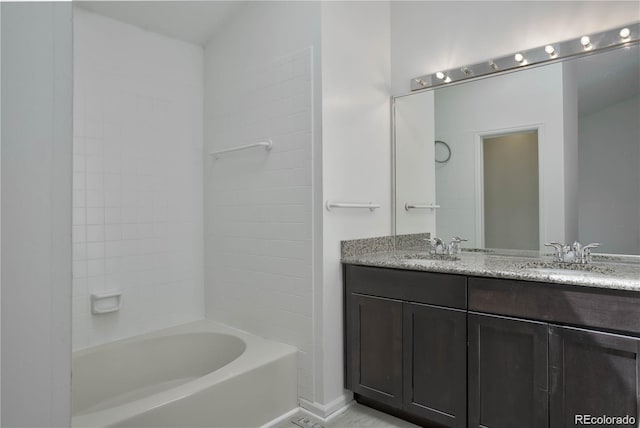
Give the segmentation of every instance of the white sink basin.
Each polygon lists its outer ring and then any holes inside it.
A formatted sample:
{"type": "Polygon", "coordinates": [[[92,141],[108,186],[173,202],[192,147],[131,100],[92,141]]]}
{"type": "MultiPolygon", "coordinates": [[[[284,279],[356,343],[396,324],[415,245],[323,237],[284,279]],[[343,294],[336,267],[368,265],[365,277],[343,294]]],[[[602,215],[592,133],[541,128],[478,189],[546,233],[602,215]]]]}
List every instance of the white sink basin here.
{"type": "Polygon", "coordinates": [[[575,264],[566,264],[555,262],[550,262],[544,261],[542,262],[529,262],[519,265],[518,268],[536,272],[542,274],[554,275],[573,276],[581,277],[596,274],[606,274],[614,272],[610,267],[597,266],[592,264],[585,265],[575,264]]]}

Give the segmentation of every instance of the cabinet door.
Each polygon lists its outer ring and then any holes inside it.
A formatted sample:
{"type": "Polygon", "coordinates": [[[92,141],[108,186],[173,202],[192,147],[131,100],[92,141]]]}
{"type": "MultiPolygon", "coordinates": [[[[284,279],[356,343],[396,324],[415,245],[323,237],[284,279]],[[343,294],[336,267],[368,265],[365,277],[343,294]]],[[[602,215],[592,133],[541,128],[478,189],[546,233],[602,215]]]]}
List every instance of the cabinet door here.
{"type": "Polygon", "coordinates": [[[469,349],[468,354],[468,401],[469,427],[504,428],[540,428],[549,426],[548,399],[548,325],[543,323],[469,313],[468,318],[469,349]]]}
{"type": "MultiPolygon", "coordinates": [[[[571,328],[551,326],[550,332],[551,391],[550,402],[550,421],[553,428],[582,426],[576,420],[580,415],[634,417],[637,425],[640,407],[640,338],[636,338],[618,335],[571,328]]],[[[623,426],[614,422],[613,426],[623,426]]]]}
{"type": "Polygon", "coordinates": [[[360,295],[353,293],[351,297],[351,315],[350,330],[352,363],[351,367],[353,392],[397,408],[401,407],[402,401],[402,302],[397,300],[360,295]]]}
{"type": "Polygon", "coordinates": [[[405,303],[403,311],[404,323],[403,337],[404,351],[404,398],[403,409],[409,413],[448,427],[466,427],[466,335],[466,311],[448,309],[421,304],[405,303]]]}

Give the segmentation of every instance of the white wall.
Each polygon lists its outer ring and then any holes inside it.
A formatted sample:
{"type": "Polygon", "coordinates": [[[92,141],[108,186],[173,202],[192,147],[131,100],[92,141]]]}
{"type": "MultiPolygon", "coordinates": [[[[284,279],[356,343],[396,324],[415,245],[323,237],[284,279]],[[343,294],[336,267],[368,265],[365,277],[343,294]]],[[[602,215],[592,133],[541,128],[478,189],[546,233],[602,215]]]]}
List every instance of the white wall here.
{"type": "Polygon", "coordinates": [[[579,180],[578,143],[578,80],[576,76],[576,69],[577,65],[575,61],[563,61],[562,66],[562,98],[563,114],[562,119],[563,123],[564,167],[564,224],[565,243],[571,243],[578,239],[578,202],[579,180]]]}
{"type": "Polygon", "coordinates": [[[77,349],[197,319],[203,318],[203,250],[202,159],[203,48],[162,36],[77,8],[74,12],[74,123],[73,230],[73,348],[77,349]],[[122,309],[117,313],[95,316],[90,313],[90,293],[116,289],[122,291],[122,309]]]}
{"type": "Polygon", "coordinates": [[[340,240],[386,235],[391,231],[390,171],[390,51],[389,2],[324,2],[322,6],[322,131],[323,147],[322,160],[324,200],[351,202],[373,202],[381,204],[381,208],[373,212],[362,210],[337,209],[330,212],[323,211],[323,276],[322,289],[316,295],[315,305],[321,322],[318,326],[315,351],[319,361],[316,370],[322,381],[317,383],[315,408],[326,414],[335,410],[347,398],[343,394],[343,358],[342,281],[340,259],[340,240]]]}
{"type": "Polygon", "coordinates": [[[64,427],[70,425],[71,310],[71,190],[72,134],[72,9],[70,3],[2,3],[2,179],[2,244],[2,333],[2,410],[2,424],[8,427],[64,427]]]}
{"type": "Polygon", "coordinates": [[[395,172],[396,205],[395,210],[395,234],[424,233],[428,232],[435,236],[436,216],[436,210],[428,209],[414,209],[406,210],[405,203],[420,204],[435,204],[436,200],[435,165],[435,116],[434,91],[428,91],[412,96],[402,97],[395,99],[395,163],[398,167],[395,172]]]}
{"type": "Polygon", "coordinates": [[[640,14],[640,3],[635,1],[416,1],[393,1],[391,8],[391,36],[392,94],[407,93],[410,89],[410,79],[429,73],[477,62],[558,41],[579,37],[590,32],[598,32],[623,24],[637,21],[640,14]]]}
{"type": "Polygon", "coordinates": [[[538,129],[540,181],[540,221],[541,243],[565,240],[564,138],[563,117],[563,80],[562,63],[542,67],[435,90],[436,139],[447,142],[452,149],[452,157],[448,163],[436,166],[436,201],[440,206],[436,228],[438,237],[448,240],[457,235],[469,239],[468,247],[482,246],[482,224],[476,221],[482,208],[478,190],[477,166],[481,136],[491,136],[511,132],[538,129]]]}
{"type": "Polygon", "coordinates": [[[640,254],[640,124],[638,120],[640,116],[640,97],[636,95],[625,100],[588,115],[580,117],[579,140],[579,176],[580,180],[579,193],[579,237],[581,243],[599,242],[603,245],[599,251],[607,253],[640,254]]]}
{"type": "Polygon", "coordinates": [[[318,184],[315,180],[314,153],[319,150],[319,64],[320,4],[315,2],[252,2],[217,32],[205,50],[205,136],[204,165],[205,172],[206,316],[252,333],[296,346],[298,350],[298,392],[300,397],[313,401],[313,330],[314,238],[314,192],[318,184]],[[273,139],[273,150],[256,149],[229,154],[214,161],[208,152],[256,142],[266,138],[273,139]]]}
{"type": "MultiPolygon", "coordinates": [[[[1,36],[2,30],[2,8],[0,5],[0,82],[2,74],[1,71],[2,67],[1,66],[2,61],[1,50],[2,40],[1,36]]],[[[2,129],[1,122],[1,101],[0,103],[0,199],[1,197],[1,139],[2,141],[1,134],[2,134],[1,129],[2,129]]],[[[0,282],[0,369],[1,367],[1,357],[2,353],[1,340],[1,330],[2,332],[1,323],[1,294],[2,296],[1,287],[1,279],[0,282]]],[[[2,388],[0,387],[0,426],[2,426],[2,413],[1,411],[2,407],[1,392],[2,388]]],[[[0,244],[0,279],[1,277],[1,248],[0,244]]],[[[0,386],[2,384],[1,375],[1,368],[0,371],[0,386]]],[[[0,83],[0,100],[1,100],[1,85],[0,83]]],[[[1,223],[1,208],[0,210],[0,225],[1,223]]],[[[1,227],[0,229],[0,243],[1,241],[1,227]]]]}

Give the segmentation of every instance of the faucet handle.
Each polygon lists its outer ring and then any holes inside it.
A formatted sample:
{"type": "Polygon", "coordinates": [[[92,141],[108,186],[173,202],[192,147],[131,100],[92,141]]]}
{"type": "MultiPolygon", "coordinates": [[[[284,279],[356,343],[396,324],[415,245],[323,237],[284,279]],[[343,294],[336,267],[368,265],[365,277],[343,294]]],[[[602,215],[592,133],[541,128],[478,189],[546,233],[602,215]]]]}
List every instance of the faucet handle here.
{"type": "Polygon", "coordinates": [[[460,251],[460,244],[469,240],[465,239],[456,236],[456,237],[452,238],[451,242],[448,247],[448,251],[450,255],[455,255],[459,253],[460,251]]]}
{"type": "Polygon", "coordinates": [[[543,244],[549,247],[553,247],[556,251],[554,257],[555,261],[562,261],[563,259],[564,245],[557,242],[552,242],[548,243],[543,244]]]}
{"type": "Polygon", "coordinates": [[[600,247],[601,243],[592,243],[585,245],[582,249],[582,253],[581,262],[584,263],[590,263],[592,258],[591,255],[591,249],[600,247]]]}
{"type": "Polygon", "coordinates": [[[552,242],[548,243],[543,244],[546,246],[553,247],[559,252],[563,249],[564,245],[560,243],[555,242],[552,242]]]}

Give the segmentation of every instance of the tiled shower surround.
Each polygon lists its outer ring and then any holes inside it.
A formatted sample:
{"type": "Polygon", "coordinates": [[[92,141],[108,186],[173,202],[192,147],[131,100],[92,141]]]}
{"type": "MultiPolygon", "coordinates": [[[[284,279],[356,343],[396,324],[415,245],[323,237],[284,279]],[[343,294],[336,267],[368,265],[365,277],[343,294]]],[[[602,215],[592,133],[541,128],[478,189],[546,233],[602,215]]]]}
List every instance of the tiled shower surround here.
{"type": "MultiPolygon", "coordinates": [[[[312,379],[312,164],[312,48],[288,54],[259,65],[259,69],[235,70],[230,79],[218,78],[207,83],[207,98],[221,99],[221,85],[235,95],[225,103],[214,102],[205,110],[208,124],[207,141],[209,150],[219,150],[272,138],[273,147],[270,153],[261,148],[205,160],[206,250],[207,316],[258,335],[296,346],[298,350],[298,394],[303,397],[311,397],[312,379]],[[248,88],[246,82],[254,82],[248,88]]],[[[218,52],[214,46],[208,46],[205,55],[207,63],[214,70],[218,52]]]]}
{"type": "Polygon", "coordinates": [[[161,36],[75,8],[74,13],[74,132],[73,225],[73,348],[77,349],[200,318],[204,315],[203,292],[202,141],[203,53],[201,48],[161,36]],[[122,309],[116,313],[92,317],[90,309],[90,293],[119,289],[122,293],[122,309]]]}

